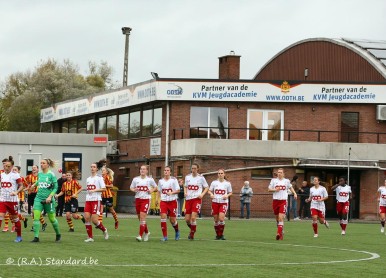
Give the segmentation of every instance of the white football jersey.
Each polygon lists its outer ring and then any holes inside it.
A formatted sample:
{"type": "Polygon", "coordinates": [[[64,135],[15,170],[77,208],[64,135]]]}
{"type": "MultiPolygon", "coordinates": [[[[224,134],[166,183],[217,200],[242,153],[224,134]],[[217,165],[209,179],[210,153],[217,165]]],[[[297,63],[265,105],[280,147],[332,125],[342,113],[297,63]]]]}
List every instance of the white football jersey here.
{"type": "Polygon", "coordinates": [[[198,175],[194,177],[190,174],[185,177],[185,185],[184,185],[187,189],[187,190],[186,200],[194,199],[199,197],[199,195],[201,195],[203,191],[203,189],[208,187],[208,185],[205,178],[201,175],[198,175]]]}
{"type": "Polygon", "coordinates": [[[169,195],[166,193],[176,191],[180,189],[177,179],[173,177],[171,177],[167,180],[166,180],[163,178],[159,180],[158,185],[158,191],[160,192],[161,200],[162,201],[173,201],[177,199],[178,198],[178,194],[169,195]]]}
{"type": "Polygon", "coordinates": [[[135,198],[144,199],[151,199],[151,195],[149,192],[152,188],[156,188],[157,186],[153,178],[146,176],[145,178],[141,178],[141,176],[136,176],[133,180],[130,187],[132,189],[137,189],[137,191],[135,194],[135,198]]]}
{"type": "Polygon", "coordinates": [[[272,190],[272,189],[276,189],[279,188],[280,190],[276,192],[273,192],[273,199],[278,200],[287,200],[288,198],[288,190],[293,187],[292,186],[289,180],[285,178],[281,179],[277,178],[272,178],[268,188],[272,190]]]}
{"type": "Polygon", "coordinates": [[[316,189],[315,186],[311,187],[310,190],[311,203],[310,208],[312,209],[316,209],[322,211],[324,214],[325,210],[325,205],[324,201],[317,201],[319,200],[329,196],[328,195],[326,188],[323,186],[319,185],[318,189],[317,187],[316,189]]]}
{"type": "Polygon", "coordinates": [[[19,186],[19,183],[22,183],[22,180],[19,174],[14,172],[11,172],[7,174],[3,171],[1,174],[1,180],[0,201],[3,202],[18,202],[18,197],[16,194],[15,196],[9,195],[13,192],[17,191],[19,186]]]}
{"type": "Polygon", "coordinates": [[[101,189],[106,188],[103,178],[101,176],[95,175],[97,176],[91,176],[87,178],[86,183],[87,192],[86,197],[86,201],[95,201],[102,200],[101,196],[102,192],[89,192],[92,190],[101,189]]]}
{"type": "Polygon", "coordinates": [[[232,192],[232,189],[231,184],[229,181],[225,180],[222,182],[218,181],[220,180],[216,180],[211,183],[209,190],[210,191],[214,194],[214,199],[213,197],[212,202],[217,203],[228,203],[228,198],[224,199],[222,199],[223,196],[227,194],[232,192]]]}
{"type": "Polygon", "coordinates": [[[335,189],[336,193],[336,198],[338,202],[345,202],[349,201],[349,195],[350,195],[352,191],[351,192],[351,187],[347,185],[343,186],[340,186],[340,185],[335,189]]]}
{"type": "Polygon", "coordinates": [[[386,206],[386,187],[384,186],[382,186],[378,188],[378,192],[380,193],[380,197],[379,204],[381,206],[386,206]]]}

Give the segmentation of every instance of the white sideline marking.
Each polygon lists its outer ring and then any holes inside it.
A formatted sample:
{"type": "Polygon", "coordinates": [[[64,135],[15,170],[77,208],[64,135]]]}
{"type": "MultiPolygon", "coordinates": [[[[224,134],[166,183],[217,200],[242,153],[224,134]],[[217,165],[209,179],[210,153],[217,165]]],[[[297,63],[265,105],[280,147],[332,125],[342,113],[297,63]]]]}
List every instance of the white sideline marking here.
{"type": "MultiPolygon", "coordinates": [[[[366,251],[350,249],[339,248],[320,246],[313,246],[294,244],[289,244],[260,242],[256,242],[234,241],[227,240],[227,242],[238,243],[246,243],[250,244],[252,243],[266,245],[276,245],[296,247],[307,248],[311,248],[326,249],[340,251],[359,253],[366,254],[370,257],[359,259],[338,260],[326,261],[300,262],[288,262],[266,263],[240,263],[218,264],[105,264],[83,265],[77,265],[77,267],[83,266],[90,267],[88,266],[101,267],[174,267],[179,266],[184,267],[213,267],[224,266],[222,267],[231,266],[231,267],[238,266],[264,266],[287,265],[301,265],[324,264],[328,264],[345,263],[365,261],[372,260],[380,258],[379,254],[366,251]]],[[[0,266],[7,266],[18,265],[13,263],[11,264],[0,264],[0,266]]],[[[39,266],[50,266],[59,267],[54,265],[49,265],[43,264],[39,266]]],[[[199,241],[212,241],[210,240],[200,239],[199,241]]],[[[63,266],[72,266],[70,265],[60,265],[63,266]]],[[[27,264],[22,266],[28,266],[27,264]]]]}

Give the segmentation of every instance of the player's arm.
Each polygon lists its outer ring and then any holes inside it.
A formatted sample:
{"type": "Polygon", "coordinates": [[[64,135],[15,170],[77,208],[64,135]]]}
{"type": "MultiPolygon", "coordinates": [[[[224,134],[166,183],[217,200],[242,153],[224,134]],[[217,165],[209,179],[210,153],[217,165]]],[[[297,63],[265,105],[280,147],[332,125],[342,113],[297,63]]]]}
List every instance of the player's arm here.
{"type": "Polygon", "coordinates": [[[24,188],[23,182],[22,181],[18,181],[17,185],[18,184],[19,185],[17,190],[16,191],[11,193],[11,194],[15,196],[19,194],[24,188]]]}
{"type": "Polygon", "coordinates": [[[226,194],[221,198],[224,200],[228,199],[231,195],[232,196],[233,193],[232,192],[228,192],[228,194],[226,194]]]}
{"type": "Polygon", "coordinates": [[[209,187],[205,187],[207,188],[204,188],[203,192],[200,194],[199,198],[202,199],[209,190],[209,187]]]}
{"type": "Polygon", "coordinates": [[[279,191],[279,188],[275,188],[273,180],[272,179],[268,187],[268,192],[275,192],[279,191]]]}
{"type": "Polygon", "coordinates": [[[295,200],[296,198],[297,200],[297,194],[294,189],[295,188],[291,187],[290,190],[293,194],[295,200]]]}
{"type": "Polygon", "coordinates": [[[76,193],[73,194],[72,197],[77,198],[79,193],[83,190],[82,186],[77,182],[76,184],[78,187],[78,191],[77,189],[76,193]]]}
{"type": "Polygon", "coordinates": [[[340,184],[336,184],[331,187],[332,191],[336,191],[335,190],[339,185],[340,184]]]}

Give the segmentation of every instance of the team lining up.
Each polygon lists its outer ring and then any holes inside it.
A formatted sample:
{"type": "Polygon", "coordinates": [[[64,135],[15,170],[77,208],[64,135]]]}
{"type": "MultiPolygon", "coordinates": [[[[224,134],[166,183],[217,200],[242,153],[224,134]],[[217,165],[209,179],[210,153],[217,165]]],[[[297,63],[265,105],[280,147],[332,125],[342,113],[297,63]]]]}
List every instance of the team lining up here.
{"type": "MultiPolygon", "coordinates": [[[[80,219],[85,224],[87,235],[85,242],[94,242],[92,224],[103,233],[105,240],[110,237],[102,222],[103,205],[107,207],[113,215],[115,222],[115,229],[118,229],[118,218],[112,206],[112,195],[113,173],[105,164],[103,160],[91,164],[90,170],[91,174],[86,181],[86,201],[84,211],[84,216],[77,214],[77,196],[83,190],[76,179],[76,173],[70,172],[66,173],[67,181],[63,183],[61,192],[56,194],[58,186],[57,179],[50,169],[56,166],[53,160],[46,158],[40,162],[41,170],[37,175],[33,173],[24,179],[19,174],[21,168],[15,166],[11,156],[3,160],[3,169],[1,173],[0,212],[0,228],[7,211],[17,234],[15,242],[22,242],[20,220],[24,217],[18,212],[19,194],[26,188],[31,192],[37,192],[33,205],[33,224],[34,238],[31,242],[39,242],[39,230],[42,210],[46,212],[56,234],[55,242],[61,242],[61,235],[58,222],[55,216],[55,199],[61,195],[65,195],[66,214],[70,232],[74,230],[71,218],[80,219]]],[[[174,239],[180,240],[180,232],[177,220],[177,198],[180,188],[177,179],[171,176],[171,167],[165,166],[163,178],[156,184],[153,178],[148,176],[148,166],[143,164],[140,168],[140,175],[134,178],[129,189],[135,193],[135,205],[139,223],[139,231],[136,241],[148,241],[150,233],[147,226],[146,219],[150,206],[151,193],[156,192],[156,204],[160,204],[160,211],[162,236],[161,241],[168,241],[167,222],[168,217],[175,232],[174,239]]],[[[232,186],[226,178],[224,169],[218,169],[218,178],[209,185],[203,176],[199,174],[199,164],[193,163],[191,167],[191,173],[186,176],[184,184],[185,208],[185,221],[190,230],[188,240],[194,240],[197,229],[197,218],[200,212],[202,198],[208,193],[212,201],[212,213],[214,220],[215,240],[224,240],[225,218],[228,207],[228,200],[232,193],[232,186]]],[[[267,190],[273,194],[272,208],[277,222],[276,240],[284,240],[284,221],[289,190],[297,198],[296,194],[289,180],[284,177],[284,170],[280,167],[277,171],[277,177],[272,179],[267,190]]],[[[325,206],[324,201],[328,198],[327,189],[320,184],[319,177],[314,177],[313,186],[310,190],[310,196],[306,201],[311,203],[312,226],[314,233],[314,237],[318,237],[318,221],[329,229],[329,224],[325,218],[325,206]]],[[[351,195],[351,187],[347,185],[344,177],[339,177],[339,184],[333,185],[337,198],[337,212],[340,219],[341,234],[346,235],[347,217],[351,195]]],[[[381,186],[378,191],[379,195],[382,232],[384,232],[386,205],[386,186],[381,186]]]]}

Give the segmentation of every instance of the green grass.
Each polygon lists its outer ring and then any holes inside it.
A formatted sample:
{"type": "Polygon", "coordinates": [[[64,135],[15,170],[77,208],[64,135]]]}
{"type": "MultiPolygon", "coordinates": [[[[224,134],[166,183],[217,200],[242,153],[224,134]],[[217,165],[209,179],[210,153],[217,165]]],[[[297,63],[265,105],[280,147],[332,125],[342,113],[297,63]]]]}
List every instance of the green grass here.
{"type": "Polygon", "coordinates": [[[187,241],[188,230],[183,220],[179,220],[181,232],[181,241],[175,241],[173,228],[168,224],[169,241],[165,243],[160,242],[161,232],[158,218],[149,219],[148,223],[151,234],[149,242],[135,242],[138,231],[138,221],[133,218],[120,220],[120,230],[114,230],[112,218],[105,219],[104,222],[110,233],[110,240],[104,240],[101,231],[94,229],[95,243],[83,243],[86,236],[85,228],[80,221],[74,221],[76,233],[67,233],[68,228],[64,218],[59,218],[62,231],[62,243],[54,243],[55,235],[49,223],[46,232],[40,232],[40,243],[34,244],[28,242],[33,239],[33,234],[29,229],[23,230],[23,242],[18,244],[13,242],[15,235],[8,232],[0,234],[0,277],[107,277],[258,277],[327,277],[331,276],[348,277],[384,277],[385,244],[386,236],[380,233],[380,224],[349,223],[346,236],[341,236],[339,224],[333,221],[329,230],[319,224],[319,238],[314,238],[310,221],[285,222],[285,237],[283,241],[275,241],[276,224],[272,221],[242,220],[227,220],[225,232],[227,241],[214,241],[213,221],[209,219],[198,220],[198,230],[194,241],[187,241]],[[98,263],[92,265],[52,265],[52,260],[81,260],[85,258],[89,264],[91,258],[98,263]],[[381,257],[369,260],[373,256],[373,252],[381,257]],[[15,261],[8,266],[9,258],[15,261]]]}

